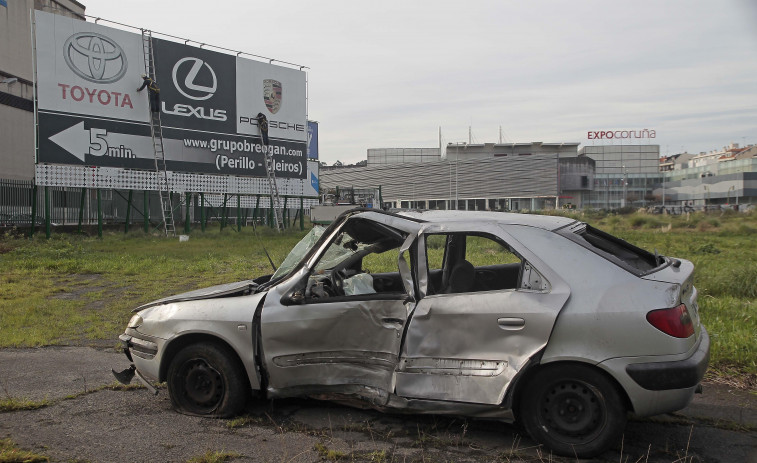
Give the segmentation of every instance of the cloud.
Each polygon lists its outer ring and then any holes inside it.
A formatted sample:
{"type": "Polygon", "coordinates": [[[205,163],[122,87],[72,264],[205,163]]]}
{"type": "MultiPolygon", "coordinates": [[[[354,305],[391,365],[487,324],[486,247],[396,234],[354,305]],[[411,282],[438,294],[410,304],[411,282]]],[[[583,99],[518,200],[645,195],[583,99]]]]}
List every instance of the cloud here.
{"type": "Polygon", "coordinates": [[[754,109],[757,105],[757,36],[752,25],[757,17],[757,6],[750,0],[682,0],[505,2],[492,0],[465,2],[443,0],[432,3],[385,0],[381,2],[324,1],[318,2],[281,2],[271,5],[232,0],[208,6],[207,2],[168,0],[159,2],[136,0],[129,2],[96,2],[88,6],[88,14],[221,46],[309,66],[309,118],[320,121],[320,154],[325,161],[355,162],[365,158],[368,147],[432,147],[438,145],[438,129],[441,125],[445,141],[467,141],[470,125],[477,142],[497,142],[500,125],[511,141],[585,141],[587,130],[648,128],[657,130],[656,143],[702,151],[718,148],[732,141],[757,143],[754,109]]]}

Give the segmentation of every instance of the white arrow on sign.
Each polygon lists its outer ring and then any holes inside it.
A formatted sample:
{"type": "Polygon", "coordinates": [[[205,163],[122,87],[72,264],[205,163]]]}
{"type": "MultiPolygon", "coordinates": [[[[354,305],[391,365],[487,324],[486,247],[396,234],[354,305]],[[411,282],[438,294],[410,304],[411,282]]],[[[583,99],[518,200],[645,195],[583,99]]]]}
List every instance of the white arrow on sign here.
{"type": "Polygon", "coordinates": [[[89,152],[89,148],[90,144],[88,131],[84,129],[84,123],[83,121],[48,138],[49,139],[71,154],[75,156],[81,161],[83,162],[85,158],[85,154],[89,152]]]}
{"type": "Polygon", "coordinates": [[[134,158],[154,158],[154,150],[151,137],[117,133],[113,132],[109,133],[104,129],[95,128],[85,129],[83,121],[49,137],[50,140],[83,162],[86,155],[114,157],[127,159],[134,158]]]}

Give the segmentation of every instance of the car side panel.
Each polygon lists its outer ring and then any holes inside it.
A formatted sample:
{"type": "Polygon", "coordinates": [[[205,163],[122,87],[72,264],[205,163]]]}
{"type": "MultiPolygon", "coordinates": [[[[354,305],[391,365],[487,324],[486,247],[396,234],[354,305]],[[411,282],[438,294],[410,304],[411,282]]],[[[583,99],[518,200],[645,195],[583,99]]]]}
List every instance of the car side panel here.
{"type": "Polygon", "coordinates": [[[265,294],[261,293],[244,296],[190,301],[173,303],[152,307],[143,311],[145,322],[140,328],[146,332],[152,333],[158,345],[158,353],[153,360],[135,359],[135,364],[140,371],[157,380],[161,363],[167,360],[162,357],[171,342],[175,342],[185,335],[196,334],[203,334],[220,339],[229,345],[238,354],[248,376],[252,390],[260,389],[260,380],[255,364],[255,350],[253,344],[255,333],[252,322],[256,308],[265,294]]]}
{"type": "Polygon", "coordinates": [[[545,346],[558,313],[568,296],[565,291],[542,292],[518,290],[504,290],[459,294],[444,294],[429,296],[419,302],[410,322],[397,375],[396,394],[404,397],[490,404],[498,404],[502,402],[506,388],[512,379],[529,358],[545,346]]]}
{"type": "Polygon", "coordinates": [[[521,239],[536,253],[545,257],[552,269],[563,277],[571,288],[571,297],[559,315],[549,342],[542,358],[542,364],[557,361],[578,361],[597,363],[616,357],[667,355],[684,354],[692,349],[697,341],[695,336],[685,339],[673,338],[654,328],[646,319],[646,313],[652,310],[673,307],[678,304],[680,289],[679,285],[642,279],[556,233],[528,227],[513,226],[508,228],[508,232],[521,239]]]}

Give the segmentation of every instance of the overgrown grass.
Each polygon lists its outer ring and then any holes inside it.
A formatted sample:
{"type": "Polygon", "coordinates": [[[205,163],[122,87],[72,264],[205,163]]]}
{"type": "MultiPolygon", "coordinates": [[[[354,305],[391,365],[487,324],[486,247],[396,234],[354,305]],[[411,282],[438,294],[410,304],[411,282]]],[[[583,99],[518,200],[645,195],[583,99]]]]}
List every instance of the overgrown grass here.
{"type": "Polygon", "coordinates": [[[0,239],[4,252],[0,256],[0,347],[10,347],[101,343],[105,340],[114,340],[122,329],[132,307],[178,292],[260,276],[272,271],[264,252],[263,244],[275,263],[280,263],[305,232],[289,231],[280,236],[268,230],[260,230],[257,235],[248,227],[239,232],[228,230],[193,234],[188,242],[145,235],[140,232],[107,234],[101,239],[72,235],[56,234],[49,241],[39,236],[32,240],[6,236],[0,239]]]}
{"type": "MultiPolygon", "coordinates": [[[[0,347],[82,344],[112,344],[129,318],[132,307],[164,296],[211,285],[255,277],[272,272],[263,249],[263,244],[275,262],[279,264],[305,232],[291,230],[279,235],[269,230],[259,230],[259,237],[249,227],[237,232],[228,228],[224,230],[195,231],[188,242],[145,235],[140,231],[106,234],[103,239],[56,233],[49,241],[38,235],[32,240],[7,236],[0,237],[0,347]]],[[[566,213],[651,251],[690,260],[695,264],[695,284],[698,290],[701,317],[711,336],[711,365],[714,370],[732,374],[757,375],[757,239],[757,214],[691,214],[687,216],[670,216],[641,214],[609,215],[593,211],[566,213]]],[[[387,252],[368,268],[375,272],[396,260],[396,253],[387,252]]],[[[481,244],[480,257],[483,261],[499,253],[481,244]]],[[[443,245],[430,242],[429,249],[440,259],[443,245]]],[[[471,243],[473,249],[480,243],[471,243]]]]}

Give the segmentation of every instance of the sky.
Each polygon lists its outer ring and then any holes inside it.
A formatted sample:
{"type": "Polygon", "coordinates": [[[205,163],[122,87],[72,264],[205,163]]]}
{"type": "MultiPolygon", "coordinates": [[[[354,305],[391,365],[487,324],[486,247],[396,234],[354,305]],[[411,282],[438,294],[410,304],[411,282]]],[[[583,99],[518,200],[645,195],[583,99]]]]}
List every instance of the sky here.
{"type": "Polygon", "coordinates": [[[83,0],[88,15],[214,45],[307,66],[309,120],[318,120],[320,161],[354,163],[365,159],[368,148],[436,147],[443,143],[488,143],[505,142],[578,142],[584,145],[615,143],[588,139],[588,133],[603,130],[655,130],[655,138],[629,142],[659,144],[661,155],[718,150],[730,143],[757,145],[757,0],[603,0],[395,1],[334,0],[261,2],[246,0],[218,0],[214,2],[191,0],[83,0]]]}

